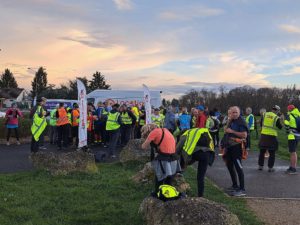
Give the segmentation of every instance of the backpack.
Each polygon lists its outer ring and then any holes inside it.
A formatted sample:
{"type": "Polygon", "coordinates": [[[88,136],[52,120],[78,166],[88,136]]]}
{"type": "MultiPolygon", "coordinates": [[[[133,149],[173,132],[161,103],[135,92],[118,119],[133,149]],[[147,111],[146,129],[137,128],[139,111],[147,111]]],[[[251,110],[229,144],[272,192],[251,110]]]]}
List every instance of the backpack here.
{"type": "Polygon", "coordinates": [[[296,122],[296,129],[299,133],[300,131],[300,116],[296,117],[292,114],[289,114],[293,116],[296,122]]]}
{"type": "Polygon", "coordinates": [[[213,127],[209,129],[212,131],[216,131],[219,130],[220,126],[220,122],[217,118],[213,118],[212,116],[212,119],[214,123],[213,127]]]}
{"type": "Polygon", "coordinates": [[[166,184],[164,184],[159,186],[159,191],[158,189],[157,195],[156,197],[161,200],[164,201],[176,200],[180,198],[181,197],[181,193],[173,186],[166,184]]]}

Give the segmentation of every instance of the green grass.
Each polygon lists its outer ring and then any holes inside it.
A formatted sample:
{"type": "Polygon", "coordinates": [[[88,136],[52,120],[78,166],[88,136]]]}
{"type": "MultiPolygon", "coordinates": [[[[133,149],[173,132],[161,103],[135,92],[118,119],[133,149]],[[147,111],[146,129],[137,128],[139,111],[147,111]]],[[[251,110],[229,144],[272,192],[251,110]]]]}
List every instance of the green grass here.
{"type": "MultiPolygon", "coordinates": [[[[98,224],[111,225],[117,225],[122,224],[127,225],[140,225],[144,223],[138,212],[139,206],[143,199],[148,196],[152,188],[152,185],[136,185],[130,179],[142,166],[134,162],[125,167],[118,163],[113,164],[99,164],[99,174],[92,174],[76,173],[66,176],[53,177],[46,172],[39,171],[6,175],[0,175],[1,190],[0,195],[0,225],[94,225],[98,224]]],[[[213,186],[210,182],[206,182],[205,196],[210,199],[215,201],[224,203],[230,210],[238,215],[243,224],[260,224],[252,212],[247,209],[244,199],[236,199],[227,197],[219,190],[213,186]]],[[[190,167],[185,175],[192,187],[192,195],[196,195],[196,171],[190,167]]]]}

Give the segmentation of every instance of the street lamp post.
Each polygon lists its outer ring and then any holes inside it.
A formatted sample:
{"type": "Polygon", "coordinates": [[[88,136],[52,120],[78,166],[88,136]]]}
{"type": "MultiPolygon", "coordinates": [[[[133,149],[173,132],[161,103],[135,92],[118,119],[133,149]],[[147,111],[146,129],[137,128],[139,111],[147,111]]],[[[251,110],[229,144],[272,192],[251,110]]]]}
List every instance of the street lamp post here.
{"type": "MultiPolygon", "coordinates": [[[[35,94],[33,102],[33,106],[37,105],[36,104],[37,98],[37,80],[36,78],[35,90],[35,94]]],[[[36,74],[38,72],[33,69],[34,68],[29,67],[27,69],[32,71],[36,74]]]]}

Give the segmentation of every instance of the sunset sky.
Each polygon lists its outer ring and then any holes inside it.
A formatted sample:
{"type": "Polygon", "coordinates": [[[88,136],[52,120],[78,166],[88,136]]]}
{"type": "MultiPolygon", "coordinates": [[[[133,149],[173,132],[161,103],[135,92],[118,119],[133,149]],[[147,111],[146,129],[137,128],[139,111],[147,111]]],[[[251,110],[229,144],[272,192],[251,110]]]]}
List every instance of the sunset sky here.
{"type": "Polygon", "coordinates": [[[47,69],[49,83],[58,85],[78,76],[91,76],[96,70],[102,72],[113,89],[141,89],[143,83],[155,90],[162,90],[165,97],[169,98],[183,93],[193,88],[214,88],[222,84],[231,87],[247,84],[257,87],[264,86],[285,87],[292,84],[300,84],[300,1],[288,0],[147,0],[0,0],[0,49],[0,71],[9,68],[14,74],[20,87],[29,89],[34,72],[27,69],[28,67],[37,68],[41,65],[47,69]]]}

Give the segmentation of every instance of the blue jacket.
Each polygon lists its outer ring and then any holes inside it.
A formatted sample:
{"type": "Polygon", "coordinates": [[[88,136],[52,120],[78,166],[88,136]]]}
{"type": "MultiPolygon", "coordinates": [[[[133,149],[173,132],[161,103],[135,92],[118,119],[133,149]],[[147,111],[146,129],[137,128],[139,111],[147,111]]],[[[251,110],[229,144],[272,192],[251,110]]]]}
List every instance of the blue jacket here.
{"type": "Polygon", "coordinates": [[[170,130],[175,130],[176,128],[175,118],[175,114],[173,112],[169,111],[168,110],[165,116],[164,123],[164,128],[166,128],[170,130]]]}
{"type": "Polygon", "coordinates": [[[190,129],[191,117],[192,116],[187,114],[183,114],[179,116],[179,122],[180,130],[183,130],[190,129]]]}

